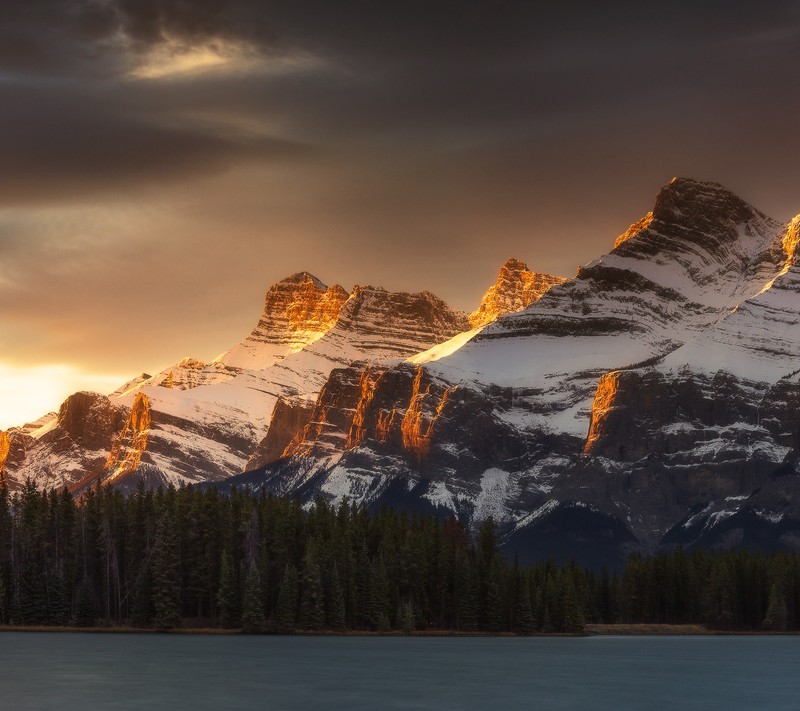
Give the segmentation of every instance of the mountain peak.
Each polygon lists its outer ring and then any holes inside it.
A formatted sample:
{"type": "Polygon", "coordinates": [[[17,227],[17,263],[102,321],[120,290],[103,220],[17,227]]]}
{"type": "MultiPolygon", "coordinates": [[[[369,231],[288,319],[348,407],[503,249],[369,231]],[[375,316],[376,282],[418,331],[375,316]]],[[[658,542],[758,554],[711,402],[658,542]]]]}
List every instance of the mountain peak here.
{"type": "Polygon", "coordinates": [[[327,286],[315,276],[306,271],[302,271],[293,274],[277,282],[273,287],[283,284],[289,285],[296,284],[313,284],[317,289],[326,290],[327,286]]]}
{"type": "Polygon", "coordinates": [[[226,366],[258,369],[266,367],[289,353],[300,349],[317,339],[335,325],[342,307],[349,297],[348,293],[338,284],[329,287],[308,272],[298,272],[272,285],[266,295],[263,311],[259,322],[247,339],[220,357],[219,361],[226,366]],[[265,351],[263,345],[273,346],[265,351]]]}
{"type": "Polygon", "coordinates": [[[361,329],[378,321],[385,320],[401,331],[405,322],[407,328],[417,328],[437,333],[441,330],[443,335],[450,336],[454,330],[467,326],[464,315],[455,311],[445,302],[429,290],[415,293],[389,291],[381,287],[356,285],[341,311],[338,326],[347,329],[361,329]]]}
{"type": "Polygon", "coordinates": [[[717,182],[703,181],[681,177],[675,177],[660,189],[656,197],[652,213],[655,220],[667,221],[686,220],[697,221],[705,224],[722,218],[740,223],[747,221],[755,216],[765,219],[764,215],[727,188],[717,182]]]}
{"type": "Polygon", "coordinates": [[[786,267],[797,265],[798,261],[798,243],[800,243],[800,215],[797,215],[789,222],[786,234],[782,241],[782,246],[786,254],[787,261],[786,267]]]}
{"type": "Polygon", "coordinates": [[[531,271],[524,262],[511,256],[500,268],[496,282],[486,291],[477,310],[469,316],[470,325],[474,328],[482,326],[494,320],[499,316],[521,310],[537,300],[553,286],[566,280],[565,278],[531,271]]]}
{"type": "Polygon", "coordinates": [[[501,268],[501,270],[516,271],[529,271],[527,264],[521,260],[515,257],[509,257],[504,263],[501,268]]]}

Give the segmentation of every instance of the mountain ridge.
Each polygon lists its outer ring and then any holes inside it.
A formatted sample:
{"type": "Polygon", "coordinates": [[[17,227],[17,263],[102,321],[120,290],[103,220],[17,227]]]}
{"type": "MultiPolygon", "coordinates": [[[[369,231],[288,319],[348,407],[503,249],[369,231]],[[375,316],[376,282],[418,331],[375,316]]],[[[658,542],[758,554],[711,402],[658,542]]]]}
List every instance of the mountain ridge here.
{"type": "Polygon", "coordinates": [[[603,539],[609,556],[673,545],[752,539],[754,533],[741,528],[759,520],[761,540],[800,549],[800,302],[800,217],[783,225],[716,183],[676,177],[660,189],[650,210],[612,241],[610,251],[581,267],[571,279],[532,272],[520,259],[508,258],[472,314],[455,311],[430,292],[410,294],[368,286],[329,287],[305,271],[270,286],[258,324],[245,339],[209,364],[188,358],[153,376],[141,375],[110,395],[75,399],[70,407],[99,431],[59,416],[43,419],[40,426],[0,433],[0,465],[13,479],[33,471],[41,486],[60,483],[52,463],[64,466],[76,493],[100,479],[121,487],[187,482],[298,495],[307,503],[319,495],[336,503],[346,498],[371,508],[385,505],[457,516],[472,526],[491,514],[500,525],[507,545],[540,556],[556,550],[559,537],[575,537],[570,525],[603,539]]]}

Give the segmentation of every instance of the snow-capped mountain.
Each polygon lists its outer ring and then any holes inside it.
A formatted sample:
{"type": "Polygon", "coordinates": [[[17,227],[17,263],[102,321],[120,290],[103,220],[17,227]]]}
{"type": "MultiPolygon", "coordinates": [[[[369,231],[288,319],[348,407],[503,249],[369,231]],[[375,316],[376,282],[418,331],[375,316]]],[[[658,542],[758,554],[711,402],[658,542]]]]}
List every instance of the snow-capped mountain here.
{"type": "MultiPolygon", "coordinates": [[[[775,523],[777,493],[751,495],[760,480],[778,471],[794,473],[796,457],[788,440],[798,438],[791,406],[800,400],[789,385],[800,368],[797,349],[795,263],[797,222],[787,225],[773,221],[719,185],[677,178],[660,190],[652,210],[617,239],[611,252],[580,269],[575,278],[554,285],[535,302],[385,370],[351,368],[334,371],[277,461],[231,481],[305,496],[350,497],[374,506],[384,504],[449,511],[475,522],[490,514],[505,525],[508,543],[541,553],[571,551],[570,536],[582,537],[587,555],[601,558],[676,541],[691,542],[697,513],[709,527],[744,509],[763,512],[765,523],[775,523]],[[753,429],[769,430],[780,431],[756,446],[753,429]],[[709,410],[725,420],[710,430],[709,410]],[[779,385],[773,399],[761,400],[772,384],[779,385]],[[769,411],[771,425],[760,419],[769,411]]],[[[290,412],[277,412],[272,424],[288,440],[290,412]]],[[[755,535],[750,524],[738,536],[755,535]]],[[[785,482],[779,491],[792,500],[785,482]]]]}
{"type": "Polygon", "coordinates": [[[629,551],[693,543],[800,547],[800,217],[785,225],[769,218],[718,184],[676,178],[661,189],[651,210],[611,243],[613,248],[568,279],[533,272],[517,259],[508,260],[472,315],[456,312],[432,294],[391,293],[375,287],[328,287],[304,272],[270,287],[259,323],[249,336],[209,364],[187,358],[154,376],[143,374],[108,396],[78,392],[57,413],[0,435],[0,467],[16,486],[29,475],[41,486],[68,484],[77,492],[101,478],[126,489],[135,482],[210,482],[223,488],[234,485],[314,497],[453,514],[474,524],[491,515],[503,526],[506,543],[528,557],[551,555],[609,562],[629,551]]]}
{"type": "Polygon", "coordinates": [[[300,272],[270,287],[259,323],[248,337],[207,365],[189,357],[153,376],[145,374],[125,384],[108,396],[84,392],[71,396],[58,412],[25,429],[16,428],[0,435],[0,467],[17,484],[29,476],[41,487],[69,485],[78,489],[100,479],[128,487],[141,478],[150,485],[217,480],[241,472],[264,435],[278,399],[300,403],[315,396],[333,368],[360,363],[386,367],[469,328],[466,315],[455,311],[428,291],[418,294],[392,293],[380,288],[356,286],[349,294],[338,284],[329,288],[310,275],[300,272]]]}

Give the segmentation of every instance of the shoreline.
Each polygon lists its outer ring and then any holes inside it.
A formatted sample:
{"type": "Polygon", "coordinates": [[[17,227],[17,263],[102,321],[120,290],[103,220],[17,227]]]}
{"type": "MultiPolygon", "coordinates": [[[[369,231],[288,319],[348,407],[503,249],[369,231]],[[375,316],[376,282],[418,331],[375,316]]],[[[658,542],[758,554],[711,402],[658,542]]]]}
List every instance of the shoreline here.
{"type": "Polygon", "coordinates": [[[587,624],[582,633],[548,632],[539,632],[528,635],[511,632],[494,633],[477,631],[419,630],[408,634],[398,630],[386,632],[356,630],[340,632],[323,630],[315,631],[299,631],[288,634],[265,633],[259,634],[247,634],[238,629],[231,629],[207,627],[189,627],[164,630],[126,626],[99,626],[91,627],[57,626],[0,625],[0,632],[117,634],[129,634],[233,636],[354,637],[420,637],[443,638],[447,637],[482,638],[539,638],[554,637],[581,638],[601,636],[799,636],[800,631],[789,631],[781,632],[758,630],[712,630],[701,625],[639,624],[587,624]]]}

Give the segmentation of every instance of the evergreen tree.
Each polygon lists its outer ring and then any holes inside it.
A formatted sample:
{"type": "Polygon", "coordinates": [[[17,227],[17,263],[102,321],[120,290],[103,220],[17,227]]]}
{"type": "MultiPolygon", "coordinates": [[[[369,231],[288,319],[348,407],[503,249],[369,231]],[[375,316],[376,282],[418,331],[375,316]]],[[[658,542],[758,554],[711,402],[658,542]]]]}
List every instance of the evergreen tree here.
{"type": "Polygon", "coordinates": [[[501,631],[504,627],[504,618],[505,618],[503,601],[501,572],[500,567],[495,560],[487,573],[485,581],[483,610],[482,619],[482,629],[491,632],[496,632],[501,631]]]}
{"type": "Polygon", "coordinates": [[[522,634],[531,634],[534,630],[534,621],[533,616],[529,580],[523,572],[518,578],[515,618],[516,626],[516,630],[522,634]]]}
{"type": "Polygon", "coordinates": [[[287,564],[281,581],[277,603],[275,610],[275,630],[281,633],[290,633],[296,630],[298,606],[298,575],[295,567],[287,564]]]}
{"type": "Polygon", "coordinates": [[[401,605],[398,614],[399,624],[402,631],[406,634],[410,634],[416,629],[416,618],[413,606],[410,601],[406,600],[401,605]]]}
{"type": "Polygon", "coordinates": [[[769,597],[768,608],[762,624],[764,629],[776,631],[785,631],[787,628],[787,607],[785,595],[779,582],[774,582],[771,587],[769,597]]]}
{"type": "Polygon", "coordinates": [[[336,631],[344,631],[346,622],[344,594],[340,580],[338,570],[338,566],[334,563],[331,573],[330,580],[326,597],[326,620],[329,628],[336,631]]]}
{"type": "Polygon", "coordinates": [[[226,628],[234,628],[239,626],[240,620],[237,583],[230,554],[225,549],[221,556],[219,579],[219,587],[217,595],[217,603],[222,625],[226,628]]]}
{"type": "Polygon", "coordinates": [[[177,544],[177,540],[172,515],[166,511],[161,518],[155,540],[153,554],[153,603],[156,626],[162,630],[168,630],[180,625],[181,621],[181,588],[180,561],[177,544]]]}
{"type": "Polygon", "coordinates": [[[264,631],[266,627],[266,621],[263,608],[263,599],[259,567],[253,563],[250,567],[246,580],[242,606],[242,631],[246,633],[260,633],[264,631]]]}
{"type": "Polygon", "coordinates": [[[144,627],[150,624],[154,618],[155,612],[153,604],[153,592],[152,571],[150,566],[145,560],[142,565],[142,568],[133,584],[133,588],[129,595],[128,601],[131,621],[135,627],[144,627]]]}
{"type": "Polygon", "coordinates": [[[7,595],[5,583],[3,574],[0,568],[0,625],[5,624],[7,619],[6,614],[7,595]]]}
{"type": "Polygon", "coordinates": [[[95,625],[98,615],[98,607],[96,598],[88,580],[84,579],[80,584],[77,596],[76,613],[76,624],[80,627],[91,627],[95,625]]]}
{"type": "Polygon", "coordinates": [[[466,560],[460,567],[457,576],[458,591],[457,598],[457,628],[466,631],[476,630],[478,626],[478,587],[475,574],[471,565],[466,560]]]}
{"type": "Polygon", "coordinates": [[[325,605],[321,573],[317,554],[315,546],[309,546],[303,561],[302,584],[302,599],[300,611],[300,626],[306,630],[319,630],[325,625],[325,605]]]}
{"type": "Polygon", "coordinates": [[[63,579],[59,576],[54,576],[50,581],[48,588],[48,625],[62,626],[66,624],[69,618],[69,611],[66,593],[63,579]]]}
{"type": "Polygon", "coordinates": [[[573,576],[569,570],[564,576],[563,599],[563,631],[570,633],[578,633],[583,632],[585,621],[585,606],[581,605],[573,576]]]}

